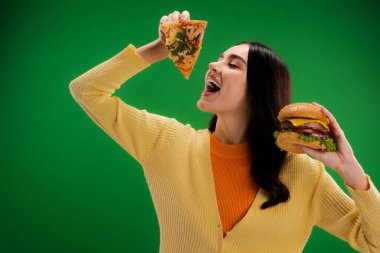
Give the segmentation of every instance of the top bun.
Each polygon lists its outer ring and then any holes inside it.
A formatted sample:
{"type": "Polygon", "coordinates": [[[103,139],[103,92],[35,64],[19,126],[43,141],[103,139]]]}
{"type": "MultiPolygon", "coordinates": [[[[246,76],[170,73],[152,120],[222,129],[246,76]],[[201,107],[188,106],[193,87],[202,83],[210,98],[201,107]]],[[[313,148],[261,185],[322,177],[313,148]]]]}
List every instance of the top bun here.
{"type": "Polygon", "coordinates": [[[321,108],[315,105],[308,103],[292,103],[282,108],[279,113],[278,117],[277,117],[279,121],[283,121],[287,119],[294,118],[304,118],[320,120],[324,122],[329,123],[327,118],[325,114],[322,113],[321,108]]]}

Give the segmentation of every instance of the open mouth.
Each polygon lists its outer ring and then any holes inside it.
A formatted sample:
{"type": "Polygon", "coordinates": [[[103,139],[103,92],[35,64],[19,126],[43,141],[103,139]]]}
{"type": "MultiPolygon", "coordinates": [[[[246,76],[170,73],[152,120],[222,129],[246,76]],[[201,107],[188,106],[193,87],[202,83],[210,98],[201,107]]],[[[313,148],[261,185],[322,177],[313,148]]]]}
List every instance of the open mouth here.
{"type": "Polygon", "coordinates": [[[216,92],[220,91],[221,87],[220,85],[211,80],[208,80],[207,83],[207,91],[210,92],[216,92]]]}

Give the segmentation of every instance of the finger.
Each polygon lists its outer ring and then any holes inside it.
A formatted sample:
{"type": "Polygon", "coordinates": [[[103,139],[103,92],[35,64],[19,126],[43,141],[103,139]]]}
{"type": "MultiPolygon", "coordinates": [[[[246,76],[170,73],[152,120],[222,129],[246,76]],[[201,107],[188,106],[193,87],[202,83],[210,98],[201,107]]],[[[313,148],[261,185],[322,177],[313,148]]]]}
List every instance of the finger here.
{"type": "Polygon", "coordinates": [[[179,21],[184,21],[189,19],[189,16],[187,16],[182,13],[178,15],[180,16],[178,17],[179,21]]]}
{"type": "Polygon", "coordinates": [[[184,10],[181,15],[183,16],[183,20],[190,20],[190,13],[186,10],[184,10]]]}
{"type": "Polygon", "coordinates": [[[339,126],[335,118],[330,111],[326,110],[328,109],[323,106],[315,102],[311,103],[321,108],[322,112],[327,116],[331,124],[331,122],[334,122],[336,126],[337,125],[339,126]]]}
{"type": "Polygon", "coordinates": [[[168,22],[168,16],[164,15],[166,16],[162,16],[160,20],[161,25],[162,24],[168,22]]]}
{"type": "Polygon", "coordinates": [[[321,155],[323,152],[324,151],[320,151],[315,149],[310,148],[306,146],[295,144],[294,145],[295,147],[301,150],[307,154],[318,160],[320,159],[321,155]]]}
{"type": "Polygon", "coordinates": [[[337,121],[330,111],[328,111],[328,109],[321,105],[317,103],[313,102],[313,104],[314,104],[321,107],[322,112],[328,117],[330,123],[330,127],[332,130],[333,135],[336,143],[338,147],[338,152],[344,154],[349,154],[349,155],[353,153],[352,148],[347,139],[345,136],[344,132],[339,125],[337,121]]]}
{"type": "Polygon", "coordinates": [[[339,136],[344,135],[343,131],[340,127],[337,121],[330,111],[328,109],[321,105],[315,102],[311,103],[318,106],[319,106],[324,114],[326,115],[329,121],[329,123],[333,131],[334,136],[338,138],[339,136]]]}
{"type": "Polygon", "coordinates": [[[177,21],[179,18],[179,14],[181,14],[177,11],[174,11],[172,14],[172,21],[177,21]]]}

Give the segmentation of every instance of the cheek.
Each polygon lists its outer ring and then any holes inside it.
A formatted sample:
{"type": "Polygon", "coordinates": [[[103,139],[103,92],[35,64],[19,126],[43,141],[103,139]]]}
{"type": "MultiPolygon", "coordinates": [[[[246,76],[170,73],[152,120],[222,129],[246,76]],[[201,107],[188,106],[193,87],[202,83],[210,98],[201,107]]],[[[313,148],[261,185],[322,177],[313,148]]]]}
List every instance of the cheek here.
{"type": "Polygon", "coordinates": [[[247,100],[246,90],[246,86],[243,82],[239,84],[235,83],[228,87],[223,95],[222,104],[230,108],[239,108],[244,105],[246,104],[247,100]]]}
{"type": "Polygon", "coordinates": [[[237,75],[235,76],[231,76],[228,81],[228,86],[226,90],[226,95],[229,96],[233,97],[240,100],[241,98],[246,96],[247,88],[247,84],[245,76],[244,77],[241,75],[237,75]]]}
{"type": "Polygon", "coordinates": [[[236,98],[239,103],[244,103],[247,97],[246,92],[246,88],[245,84],[244,86],[242,85],[236,92],[236,98]]]}

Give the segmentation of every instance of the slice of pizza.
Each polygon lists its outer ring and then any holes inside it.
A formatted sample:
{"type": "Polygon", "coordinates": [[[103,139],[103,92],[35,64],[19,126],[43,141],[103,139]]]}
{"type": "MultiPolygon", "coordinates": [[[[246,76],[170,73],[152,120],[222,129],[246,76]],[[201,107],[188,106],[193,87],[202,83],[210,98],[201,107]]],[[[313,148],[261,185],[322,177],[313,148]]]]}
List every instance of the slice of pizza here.
{"type": "Polygon", "coordinates": [[[206,21],[198,20],[186,20],[184,21],[176,21],[165,23],[160,25],[160,29],[165,33],[166,37],[166,47],[170,50],[169,58],[172,59],[176,66],[187,80],[191,73],[198,58],[201,48],[203,37],[207,23],[206,21]]]}

